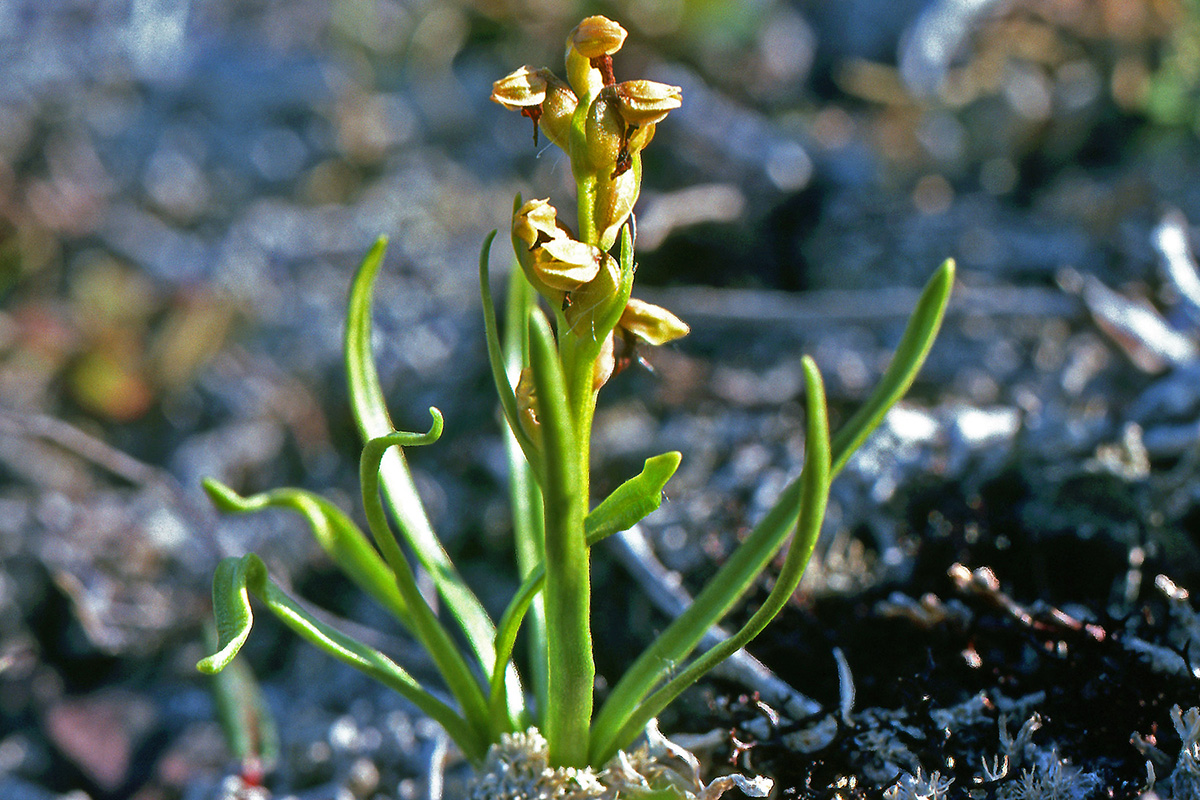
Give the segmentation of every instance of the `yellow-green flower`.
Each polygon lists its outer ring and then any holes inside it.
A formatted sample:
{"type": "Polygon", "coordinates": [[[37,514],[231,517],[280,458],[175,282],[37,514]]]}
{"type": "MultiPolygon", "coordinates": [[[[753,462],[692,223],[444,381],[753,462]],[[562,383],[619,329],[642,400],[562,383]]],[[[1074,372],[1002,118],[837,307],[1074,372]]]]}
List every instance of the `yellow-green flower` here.
{"type": "Polygon", "coordinates": [[[656,305],[634,298],[630,298],[621,316],[618,326],[646,343],[657,346],[681,338],[690,332],[689,326],[669,311],[656,305]]]}
{"type": "Polygon", "coordinates": [[[612,54],[620,50],[628,34],[620,24],[601,15],[586,17],[571,32],[568,37],[571,46],[584,57],[590,59],[612,54]]]}
{"type": "Polygon", "coordinates": [[[620,115],[628,125],[637,126],[656,123],[664,119],[668,112],[681,106],[681,87],[670,85],[648,80],[631,80],[619,83],[606,89],[606,93],[611,92],[618,104],[620,115]]]}
{"type": "Polygon", "coordinates": [[[567,150],[570,122],[577,105],[577,100],[570,87],[547,68],[535,68],[524,66],[493,83],[491,99],[509,110],[515,110],[534,121],[536,144],[538,127],[545,132],[552,142],[567,150]]]}
{"type": "Polygon", "coordinates": [[[601,270],[602,263],[613,259],[594,246],[565,237],[549,240],[535,249],[535,257],[534,268],[541,280],[550,288],[563,291],[573,291],[593,280],[601,270]]]}
{"type": "Polygon", "coordinates": [[[617,23],[605,17],[598,15],[584,19],[567,37],[565,57],[568,81],[579,97],[591,99],[605,86],[615,82],[612,72],[611,55],[621,49],[627,35],[625,29],[617,23]]]}
{"type": "Polygon", "coordinates": [[[514,248],[520,265],[530,283],[544,296],[552,302],[560,303],[564,301],[564,292],[574,291],[595,278],[600,271],[603,259],[610,257],[595,246],[575,240],[569,231],[557,221],[557,210],[546,200],[534,199],[523,204],[514,215],[511,228],[514,248]]]}
{"type": "Polygon", "coordinates": [[[507,109],[520,111],[527,108],[540,106],[545,99],[547,86],[546,74],[550,71],[544,68],[538,69],[525,65],[503,78],[493,83],[493,91],[490,99],[507,109]]]}
{"type": "Polygon", "coordinates": [[[616,310],[613,304],[619,300],[621,284],[621,271],[616,259],[607,253],[598,251],[601,255],[596,273],[591,280],[580,286],[571,293],[569,304],[564,311],[564,316],[572,332],[577,336],[598,341],[610,332],[616,310]],[[608,318],[607,328],[598,323],[608,318]]]}

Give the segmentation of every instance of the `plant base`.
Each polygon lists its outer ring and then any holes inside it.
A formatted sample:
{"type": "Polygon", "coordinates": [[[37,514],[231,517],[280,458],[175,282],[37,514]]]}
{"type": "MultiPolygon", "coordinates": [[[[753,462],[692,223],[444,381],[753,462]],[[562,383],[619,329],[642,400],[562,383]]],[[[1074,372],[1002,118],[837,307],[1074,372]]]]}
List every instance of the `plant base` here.
{"type": "Polygon", "coordinates": [[[471,785],[470,800],[616,800],[620,798],[654,798],[664,800],[715,800],[731,788],[738,788],[749,797],[766,797],[773,785],[770,779],[759,776],[750,778],[740,775],[723,776],[705,784],[700,777],[699,762],[692,753],[664,737],[652,720],[646,731],[641,744],[630,752],[620,752],[602,770],[549,767],[547,742],[535,728],[502,736],[500,742],[490,748],[484,769],[471,785]]]}

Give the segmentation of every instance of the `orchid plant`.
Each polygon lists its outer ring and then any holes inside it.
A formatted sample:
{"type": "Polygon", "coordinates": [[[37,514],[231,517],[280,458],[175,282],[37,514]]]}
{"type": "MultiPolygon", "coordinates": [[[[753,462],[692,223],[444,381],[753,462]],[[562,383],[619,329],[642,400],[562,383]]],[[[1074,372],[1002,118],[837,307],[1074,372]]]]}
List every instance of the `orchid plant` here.
{"type": "Polygon", "coordinates": [[[433,444],[444,424],[436,408],[427,432],[397,431],[389,417],[371,353],[370,298],[387,243],[380,238],[361,263],[350,292],[344,351],[350,395],[363,445],[360,465],[363,511],[369,537],[343,509],[320,496],[296,489],[280,489],[246,497],[213,479],[204,486],[222,511],[238,513],[281,507],[300,513],[327,554],[358,586],[385,607],[431,656],[444,687],[424,687],[392,659],[316,618],[274,582],[256,554],[227,558],[217,567],[213,594],[218,650],[198,665],[203,672],[218,673],[237,655],[252,627],[251,594],[302,637],[398,691],[443,726],[468,760],[479,766],[505,737],[535,726],[545,740],[549,767],[599,768],[632,743],[676,696],[755,637],[793,596],[819,534],[831,480],[912,382],[937,333],[953,283],[953,263],[941,265],[922,294],[886,373],[864,405],[831,437],[821,376],[811,358],[803,361],[806,396],[806,452],[802,471],[682,614],[661,632],[595,708],[590,562],[596,542],[631,527],[659,506],[664,486],[681,460],[677,451],[649,458],[643,470],[596,504],[591,503],[589,442],[598,393],[612,375],[632,363],[635,346],[664,344],[687,334],[689,327],[669,311],[631,297],[635,268],[632,210],[639,194],[643,153],[661,120],[681,104],[680,88],[645,80],[615,81],[613,63],[627,32],[612,20],[593,15],[566,37],[566,82],[547,69],[523,67],[495,83],[492,100],[523,115],[568,156],[577,189],[574,231],[547,200],[516,201],[510,230],[517,264],[508,281],[505,330],[499,330],[489,282],[490,235],[478,259],[486,343],[508,444],[515,551],[523,583],[496,622],[461,577],[433,530],[406,465],[405,449],[433,444]],[[701,655],[693,655],[706,632],[722,620],[756,582],[790,538],[791,543],[769,596],[736,633],[701,655]],[[428,573],[444,611],[441,615],[418,588],[417,571],[428,573]],[[513,658],[519,631],[528,642],[525,675],[519,674],[513,658]]]}

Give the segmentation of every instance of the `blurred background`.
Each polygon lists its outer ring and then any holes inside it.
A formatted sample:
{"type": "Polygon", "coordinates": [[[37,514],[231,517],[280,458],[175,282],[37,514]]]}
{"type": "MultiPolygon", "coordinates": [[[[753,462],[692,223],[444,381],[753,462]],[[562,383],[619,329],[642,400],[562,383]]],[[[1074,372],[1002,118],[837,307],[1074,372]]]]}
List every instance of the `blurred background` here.
{"type": "MultiPolygon", "coordinates": [[[[800,347],[817,354],[839,409],[870,388],[918,287],[944,257],[959,259],[961,289],[951,324],[915,394],[928,416],[891,432],[914,469],[963,470],[978,457],[1005,458],[1024,429],[1072,454],[1120,437],[1127,402],[1195,362],[1195,313],[1155,237],[1169,219],[1185,240],[1200,210],[1200,1],[1190,0],[651,0],[577,3],[542,0],[0,0],[0,795],[9,798],[210,798],[232,768],[206,684],[193,673],[216,558],[255,549],[296,589],[338,614],[385,627],[325,566],[294,518],[216,519],[197,486],[209,474],[248,492],[287,483],[324,491],[353,508],[356,445],[339,367],[345,293],[355,265],[379,234],[391,239],[376,301],[376,352],[398,425],[422,427],[429,404],[446,412],[447,439],[414,462],[435,523],[489,603],[502,603],[513,582],[487,565],[505,551],[503,464],[484,358],[474,264],[485,233],[506,227],[514,193],[567,205],[572,185],[566,157],[488,99],[491,82],[524,63],[560,70],[564,36],[585,14],[606,13],[631,31],[614,64],[618,80],[643,77],[683,86],[683,100],[646,151],[639,229],[638,291],[693,323],[694,337],[649,358],[658,371],[620,377],[597,424],[602,488],[624,478],[653,448],[685,450],[679,497],[715,483],[734,500],[678,502],[656,529],[681,567],[722,545],[685,542],[694,523],[736,529],[764,506],[799,459],[800,347]],[[1138,328],[1137,308],[1162,328],[1138,328]]],[[[247,650],[288,730],[277,787],[315,798],[418,796],[437,735],[407,708],[291,642],[265,620],[247,650]]],[[[867,467],[833,515],[848,527],[861,499],[887,500],[904,478],[867,467]]],[[[1146,439],[1152,457],[1176,459],[1197,437],[1177,427],[1146,439]]],[[[896,524],[873,520],[873,546],[886,555],[896,524]]],[[[1188,420],[1195,396],[1171,386],[1176,418],[1188,420]]],[[[1189,520],[1191,494],[1168,517],[1189,520]]],[[[507,270],[506,247],[496,247],[494,271],[507,270]]]]}

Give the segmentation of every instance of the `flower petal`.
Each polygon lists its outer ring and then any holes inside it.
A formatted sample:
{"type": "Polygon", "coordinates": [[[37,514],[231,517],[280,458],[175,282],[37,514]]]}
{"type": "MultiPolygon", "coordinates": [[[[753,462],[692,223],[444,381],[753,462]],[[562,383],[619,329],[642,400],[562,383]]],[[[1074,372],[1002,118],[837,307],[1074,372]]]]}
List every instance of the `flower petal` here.
{"type": "Polygon", "coordinates": [[[685,323],[669,311],[658,306],[631,297],[620,319],[619,326],[651,345],[661,345],[684,336],[691,330],[685,323]]]}
{"type": "Polygon", "coordinates": [[[681,87],[666,84],[648,80],[631,80],[615,84],[611,90],[616,97],[621,115],[629,125],[641,125],[660,122],[668,112],[681,106],[681,87]]]}
{"type": "Polygon", "coordinates": [[[520,110],[524,108],[540,106],[545,99],[548,82],[546,74],[550,71],[544,68],[536,69],[526,65],[516,70],[505,77],[494,82],[491,100],[500,104],[509,110],[520,110]]]}

